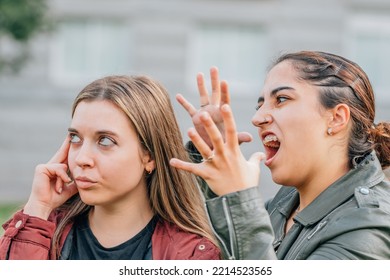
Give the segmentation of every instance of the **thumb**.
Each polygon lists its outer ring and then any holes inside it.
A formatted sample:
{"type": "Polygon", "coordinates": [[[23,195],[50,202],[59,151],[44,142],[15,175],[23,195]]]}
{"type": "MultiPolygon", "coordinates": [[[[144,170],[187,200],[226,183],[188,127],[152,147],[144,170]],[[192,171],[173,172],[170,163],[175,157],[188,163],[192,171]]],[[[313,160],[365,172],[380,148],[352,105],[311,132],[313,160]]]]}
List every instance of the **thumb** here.
{"type": "Polygon", "coordinates": [[[251,142],[253,139],[252,135],[250,133],[246,132],[238,132],[237,135],[239,144],[246,142],[251,142]]]}
{"type": "Polygon", "coordinates": [[[265,159],[266,157],[264,153],[262,152],[257,152],[253,154],[252,154],[249,160],[249,162],[253,163],[257,165],[259,165],[261,161],[265,159]]]}

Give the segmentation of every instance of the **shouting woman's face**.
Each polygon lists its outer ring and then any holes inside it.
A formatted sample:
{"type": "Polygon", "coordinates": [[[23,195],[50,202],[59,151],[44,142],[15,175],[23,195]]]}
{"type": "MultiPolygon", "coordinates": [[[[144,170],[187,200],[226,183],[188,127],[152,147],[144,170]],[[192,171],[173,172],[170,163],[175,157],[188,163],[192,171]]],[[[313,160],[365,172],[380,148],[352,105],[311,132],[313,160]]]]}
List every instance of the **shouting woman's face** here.
{"type": "Polygon", "coordinates": [[[265,148],[266,158],[265,164],[270,168],[273,179],[276,183],[288,186],[299,186],[306,182],[310,182],[311,176],[315,176],[326,160],[329,149],[329,141],[327,141],[327,126],[329,115],[326,115],[319,101],[319,92],[317,87],[297,78],[297,71],[289,61],[283,61],[272,68],[267,77],[258,102],[258,108],[252,120],[253,124],[258,127],[258,132],[265,148]]]}

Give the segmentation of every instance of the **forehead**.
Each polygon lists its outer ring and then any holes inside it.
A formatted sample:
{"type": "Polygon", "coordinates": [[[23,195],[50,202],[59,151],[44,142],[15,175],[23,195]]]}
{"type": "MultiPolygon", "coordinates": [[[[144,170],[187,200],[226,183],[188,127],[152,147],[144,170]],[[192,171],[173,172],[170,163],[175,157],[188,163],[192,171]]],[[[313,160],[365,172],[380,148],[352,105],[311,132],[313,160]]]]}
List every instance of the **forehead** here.
{"type": "Polygon", "coordinates": [[[297,71],[293,66],[291,62],[287,61],[284,61],[274,66],[268,73],[265,80],[264,84],[263,91],[268,92],[273,88],[279,87],[281,84],[286,83],[294,83],[298,82],[298,78],[297,71]]]}
{"type": "Polygon", "coordinates": [[[126,114],[118,107],[112,103],[108,101],[104,100],[99,100],[95,101],[81,101],[77,106],[74,113],[72,120],[72,127],[76,129],[85,129],[100,130],[104,129],[115,130],[116,132],[125,131],[132,128],[131,122],[126,114]]]}
{"type": "Polygon", "coordinates": [[[300,78],[299,77],[299,71],[290,61],[286,60],[281,62],[276,65],[269,71],[260,94],[258,101],[259,102],[263,101],[269,98],[274,98],[279,91],[286,90],[293,92],[296,97],[302,97],[307,98],[312,97],[318,99],[319,88],[316,86],[300,78]]]}

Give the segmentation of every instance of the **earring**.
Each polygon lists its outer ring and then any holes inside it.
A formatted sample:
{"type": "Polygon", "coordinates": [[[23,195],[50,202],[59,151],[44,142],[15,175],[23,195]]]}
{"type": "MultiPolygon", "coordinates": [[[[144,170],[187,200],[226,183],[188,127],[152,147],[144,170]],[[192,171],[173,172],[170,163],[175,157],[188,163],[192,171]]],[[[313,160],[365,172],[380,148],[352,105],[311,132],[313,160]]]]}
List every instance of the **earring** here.
{"type": "Polygon", "coordinates": [[[330,126],[327,130],[327,134],[331,136],[333,135],[333,132],[331,127],[330,126]]]}

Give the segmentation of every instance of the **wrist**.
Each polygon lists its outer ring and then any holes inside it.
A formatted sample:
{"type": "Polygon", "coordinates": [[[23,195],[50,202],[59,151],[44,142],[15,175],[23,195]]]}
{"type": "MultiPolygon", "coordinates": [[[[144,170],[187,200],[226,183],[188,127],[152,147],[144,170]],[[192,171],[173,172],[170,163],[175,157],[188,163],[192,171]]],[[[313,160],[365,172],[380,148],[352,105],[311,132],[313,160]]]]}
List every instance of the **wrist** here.
{"type": "Polygon", "coordinates": [[[39,205],[37,204],[35,205],[29,201],[25,206],[23,209],[23,213],[28,215],[40,218],[44,220],[47,220],[52,210],[52,209],[46,206],[39,205]]]}

